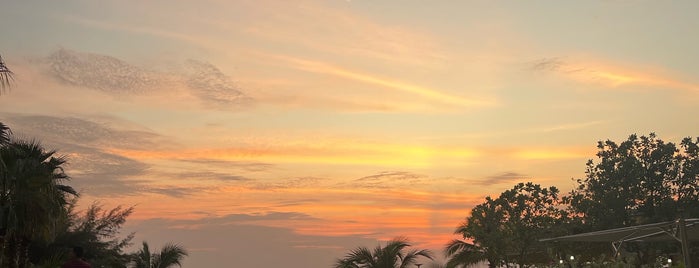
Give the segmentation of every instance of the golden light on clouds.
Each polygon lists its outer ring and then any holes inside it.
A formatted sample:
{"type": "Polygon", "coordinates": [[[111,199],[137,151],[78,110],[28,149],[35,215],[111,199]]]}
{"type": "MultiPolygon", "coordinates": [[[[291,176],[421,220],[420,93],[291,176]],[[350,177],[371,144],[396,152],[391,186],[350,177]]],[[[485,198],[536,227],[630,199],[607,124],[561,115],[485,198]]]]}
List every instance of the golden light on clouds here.
{"type": "Polygon", "coordinates": [[[570,61],[556,61],[552,69],[566,77],[580,82],[598,84],[613,88],[630,86],[653,87],[663,89],[685,90],[692,91],[699,91],[699,84],[691,82],[691,80],[686,78],[681,78],[675,74],[671,74],[667,71],[656,67],[647,67],[643,66],[635,67],[628,66],[621,64],[610,63],[606,61],[597,61],[574,60],[570,61]]]}
{"type": "Polygon", "coordinates": [[[392,79],[339,67],[334,65],[322,62],[279,55],[265,55],[273,59],[281,60],[291,64],[291,67],[310,72],[331,75],[382,87],[382,88],[394,90],[415,95],[431,101],[462,107],[481,107],[492,106],[496,104],[496,101],[478,98],[468,98],[451,94],[444,93],[440,90],[430,88],[392,79]]]}
{"type": "Polygon", "coordinates": [[[257,265],[236,265],[240,267],[285,267],[264,256],[272,250],[291,267],[325,267],[354,246],[375,246],[376,240],[404,236],[437,252],[453,237],[452,232],[487,195],[495,196],[519,182],[529,181],[567,191],[574,186],[570,178],[585,176],[585,161],[595,158],[597,140],[622,140],[634,133],[641,135],[653,132],[674,142],[699,130],[683,118],[695,113],[699,96],[699,66],[695,28],[699,18],[684,4],[606,2],[602,5],[583,1],[551,2],[545,7],[453,1],[404,1],[249,0],[151,1],[130,2],[106,0],[39,5],[34,1],[8,1],[0,16],[14,23],[5,24],[0,52],[16,75],[16,88],[0,97],[0,120],[18,136],[36,138],[69,157],[70,185],[81,191],[81,208],[97,200],[109,207],[137,205],[130,219],[139,240],[158,243],[171,239],[188,247],[227,254],[198,255],[194,250],[183,266],[211,267],[245,259],[257,265]],[[233,256],[252,242],[259,243],[261,250],[233,256]],[[151,223],[154,232],[139,232],[151,223]],[[567,10],[591,11],[562,13],[567,10]]]}
{"type": "Polygon", "coordinates": [[[393,166],[413,166],[417,167],[434,165],[438,161],[462,161],[470,159],[480,154],[477,150],[470,148],[454,148],[408,144],[378,143],[350,141],[332,141],[328,142],[318,141],[314,143],[302,142],[292,142],[281,144],[253,145],[232,147],[220,149],[199,149],[154,151],[134,150],[128,150],[112,148],[107,151],[126,157],[143,160],[152,159],[204,159],[234,161],[257,161],[277,163],[305,163],[338,164],[378,165],[393,166]]]}
{"type": "Polygon", "coordinates": [[[284,228],[291,228],[295,233],[316,236],[349,236],[358,235],[386,239],[409,234],[411,239],[427,246],[439,247],[453,236],[451,232],[467,213],[467,208],[482,197],[478,195],[450,194],[420,190],[409,190],[344,187],[316,187],[311,185],[306,187],[267,189],[225,186],[212,189],[206,194],[195,194],[185,199],[167,197],[163,198],[145,198],[139,201],[138,209],[131,219],[136,221],[158,218],[176,221],[184,220],[188,221],[169,228],[196,230],[204,227],[210,221],[216,221],[230,225],[254,225],[284,228]],[[243,217],[237,220],[222,221],[228,215],[245,215],[262,216],[278,213],[298,213],[300,210],[303,214],[288,218],[243,217]],[[209,214],[199,213],[200,207],[208,207],[209,214]],[[302,202],[296,201],[300,195],[309,201],[302,202]]]}
{"type": "Polygon", "coordinates": [[[542,149],[530,148],[532,149],[515,150],[512,154],[513,157],[521,159],[532,160],[541,160],[564,159],[569,159],[580,158],[582,159],[589,158],[594,155],[595,152],[594,149],[584,148],[577,148],[552,148],[548,149],[544,148],[542,149]]]}

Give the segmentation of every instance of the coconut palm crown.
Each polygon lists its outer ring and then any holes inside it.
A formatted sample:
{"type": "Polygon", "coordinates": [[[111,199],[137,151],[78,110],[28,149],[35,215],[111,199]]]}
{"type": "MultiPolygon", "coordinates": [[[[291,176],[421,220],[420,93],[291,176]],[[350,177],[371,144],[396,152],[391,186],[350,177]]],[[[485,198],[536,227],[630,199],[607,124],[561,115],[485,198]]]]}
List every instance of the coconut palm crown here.
{"type": "Polygon", "coordinates": [[[133,264],[135,268],[168,268],[176,266],[182,267],[182,261],[184,257],[188,256],[188,252],[182,247],[176,244],[170,243],[165,244],[159,253],[151,253],[149,247],[148,243],[144,241],[142,247],[134,256],[133,264]]]}
{"type": "Polygon", "coordinates": [[[11,82],[14,80],[13,76],[13,72],[7,67],[1,55],[0,56],[0,93],[2,93],[5,89],[10,87],[11,86],[11,82]]]}
{"type": "Polygon", "coordinates": [[[336,261],[334,268],[406,268],[416,264],[419,257],[424,257],[429,259],[433,259],[432,254],[429,250],[405,250],[412,245],[407,242],[407,239],[398,237],[390,241],[382,248],[380,244],[372,250],[365,247],[359,247],[351,251],[343,258],[336,261]]]}

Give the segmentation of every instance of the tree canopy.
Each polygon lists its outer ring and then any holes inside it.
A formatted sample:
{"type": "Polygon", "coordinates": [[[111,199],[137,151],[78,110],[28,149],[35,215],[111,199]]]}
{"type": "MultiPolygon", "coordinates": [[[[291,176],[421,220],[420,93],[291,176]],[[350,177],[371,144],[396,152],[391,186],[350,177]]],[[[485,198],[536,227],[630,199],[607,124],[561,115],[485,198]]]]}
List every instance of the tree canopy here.
{"type": "Polygon", "coordinates": [[[463,224],[458,227],[455,232],[471,242],[456,240],[452,241],[446,248],[446,253],[449,258],[447,267],[463,267],[487,260],[492,268],[517,262],[522,268],[547,258],[546,250],[537,240],[561,232],[562,224],[567,218],[566,212],[558,207],[561,203],[558,189],[554,187],[545,188],[533,183],[519,183],[511,189],[504,192],[495,200],[487,196],[485,202],[473,208],[470,215],[463,224]]]}
{"type": "MultiPolygon", "coordinates": [[[[496,198],[486,197],[483,203],[474,207],[465,222],[454,231],[463,236],[464,240],[454,240],[444,249],[448,258],[447,267],[465,267],[486,260],[494,267],[515,263],[522,267],[537,263],[546,263],[555,257],[560,259],[562,252],[547,252],[539,239],[596,230],[675,220],[679,217],[699,217],[699,139],[685,138],[678,144],[663,141],[652,133],[647,136],[630,135],[628,139],[620,143],[609,140],[598,142],[597,160],[588,160],[584,178],[574,180],[578,185],[565,196],[559,196],[559,191],[554,187],[545,188],[533,183],[519,183],[496,198]]],[[[677,251],[677,245],[643,243],[626,245],[630,251],[637,252],[640,262],[650,262],[660,253],[677,251]]],[[[581,243],[574,249],[590,258],[611,253],[611,247],[581,243]]],[[[571,250],[565,246],[557,245],[558,250],[571,250]]]]}
{"type": "Polygon", "coordinates": [[[578,185],[566,198],[572,214],[579,215],[586,225],[593,229],[608,228],[673,220],[680,216],[699,216],[699,139],[684,138],[679,145],[659,139],[652,133],[647,136],[632,135],[625,141],[619,144],[609,140],[598,143],[598,162],[588,160],[585,178],[577,180],[578,185]]]}

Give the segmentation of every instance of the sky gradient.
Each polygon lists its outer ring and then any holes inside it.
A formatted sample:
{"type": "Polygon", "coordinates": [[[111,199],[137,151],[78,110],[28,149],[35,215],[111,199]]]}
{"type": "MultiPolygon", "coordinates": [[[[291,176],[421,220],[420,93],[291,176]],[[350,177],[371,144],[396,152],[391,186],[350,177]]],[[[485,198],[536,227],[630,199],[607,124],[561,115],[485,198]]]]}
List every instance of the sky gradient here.
{"type": "Polygon", "coordinates": [[[136,205],[124,231],[136,231],[136,245],[145,240],[157,247],[168,241],[181,243],[192,252],[184,267],[327,267],[354,246],[375,246],[377,241],[405,235],[417,246],[433,249],[438,255],[473,206],[525,180],[568,191],[575,185],[571,179],[584,176],[585,162],[595,156],[597,140],[623,140],[629,135],[656,132],[661,139],[676,142],[699,131],[695,120],[699,95],[699,22],[697,1],[588,1],[576,3],[552,1],[369,1],[365,0],[233,1],[29,1],[6,2],[0,10],[0,52],[16,75],[14,89],[0,97],[0,120],[20,136],[35,137],[69,157],[68,173],[82,194],[81,205],[97,201],[107,206],[136,205]]]}

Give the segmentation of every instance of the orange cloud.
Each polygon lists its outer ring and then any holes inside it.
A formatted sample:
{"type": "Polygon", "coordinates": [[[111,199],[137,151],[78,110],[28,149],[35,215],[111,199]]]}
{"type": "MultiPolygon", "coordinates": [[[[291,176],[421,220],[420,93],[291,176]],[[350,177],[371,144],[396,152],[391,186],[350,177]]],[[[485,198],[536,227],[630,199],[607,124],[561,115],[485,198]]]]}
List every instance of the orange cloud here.
{"type": "Polygon", "coordinates": [[[263,215],[267,213],[296,213],[307,216],[295,218],[273,219],[253,219],[238,221],[222,222],[219,224],[239,224],[286,228],[292,229],[297,233],[318,236],[337,236],[356,235],[380,239],[388,239],[398,236],[408,236],[413,241],[420,242],[425,246],[440,248],[453,237],[452,233],[454,229],[468,214],[468,210],[475,202],[479,202],[482,198],[477,196],[410,190],[391,190],[314,187],[268,190],[234,186],[216,188],[206,193],[195,194],[185,199],[155,196],[151,194],[110,200],[116,204],[138,202],[134,215],[128,220],[136,222],[155,218],[159,218],[190,221],[170,228],[197,229],[208,222],[197,220],[222,217],[233,214],[263,215]],[[292,205],[286,204],[280,206],[280,201],[291,201],[292,205]]]}
{"type": "Polygon", "coordinates": [[[593,121],[577,123],[571,123],[563,124],[552,126],[537,128],[532,129],[526,132],[546,132],[561,131],[578,129],[589,128],[587,127],[603,124],[608,122],[609,121],[605,121],[597,120],[598,121],[593,121]]]}
{"type": "Polygon", "coordinates": [[[569,62],[556,59],[549,59],[538,62],[534,67],[538,69],[545,69],[553,71],[573,80],[586,83],[600,84],[611,88],[631,86],[657,87],[680,90],[699,91],[699,84],[687,81],[673,74],[668,74],[668,72],[654,67],[629,67],[622,64],[610,63],[605,61],[575,60],[569,62]]]}
{"type": "MultiPolygon", "coordinates": [[[[433,65],[442,61],[447,57],[441,54],[442,49],[438,46],[439,42],[432,35],[409,28],[391,25],[385,22],[378,22],[368,17],[363,16],[353,10],[343,9],[329,5],[323,1],[297,1],[293,2],[277,1],[254,1],[244,7],[256,17],[263,17],[267,19],[247,21],[245,29],[246,34],[281,45],[304,48],[313,53],[330,53],[346,58],[359,58],[381,62],[397,62],[401,64],[415,64],[423,67],[433,65]],[[276,10],[286,10],[281,14],[276,10]]],[[[224,20],[206,20],[217,27],[234,29],[241,27],[224,20]]]]}
{"type": "Polygon", "coordinates": [[[482,99],[470,98],[447,94],[431,88],[416,85],[392,79],[377,76],[343,68],[322,62],[296,58],[288,56],[263,54],[262,56],[270,57],[276,60],[281,60],[291,64],[293,68],[316,73],[331,75],[365,83],[416,95],[427,99],[445,104],[453,105],[461,107],[481,107],[494,105],[496,101],[482,99]]]}
{"type": "Polygon", "coordinates": [[[260,161],[278,163],[312,163],[335,164],[353,164],[391,166],[411,166],[416,167],[433,165],[437,160],[442,161],[446,160],[461,161],[475,157],[479,152],[469,148],[449,148],[407,144],[395,144],[348,141],[317,141],[313,143],[303,142],[291,142],[283,144],[247,145],[218,149],[200,149],[161,151],[151,151],[116,149],[108,149],[109,152],[132,158],[143,160],[152,159],[176,160],[181,159],[203,159],[237,161],[243,160],[248,161],[260,161]]]}
{"type": "Polygon", "coordinates": [[[511,155],[517,158],[529,160],[561,159],[584,158],[588,158],[594,155],[594,150],[579,148],[563,148],[559,149],[531,149],[515,150],[511,155]]]}

